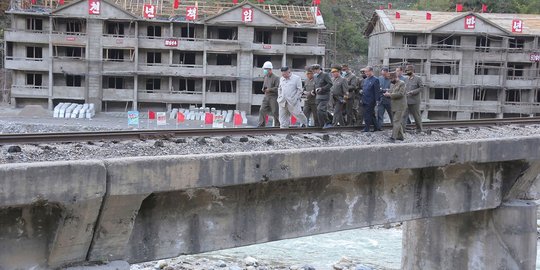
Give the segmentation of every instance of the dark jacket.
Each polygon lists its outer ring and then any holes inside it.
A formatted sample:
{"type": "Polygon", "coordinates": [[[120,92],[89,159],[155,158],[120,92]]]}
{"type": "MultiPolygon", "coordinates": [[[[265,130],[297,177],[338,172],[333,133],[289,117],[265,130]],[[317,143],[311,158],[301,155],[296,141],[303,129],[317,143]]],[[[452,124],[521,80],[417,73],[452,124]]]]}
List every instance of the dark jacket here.
{"type": "Polygon", "coordinates": [[[333,80],[333,84],[331,90],[332,96],[333,96],[335,100],[339,101],[340,103],[344,103],[345,98],[349,93],[348,94],[349,88],[346,79],[345,79],[341,77],[338,77],[333,80]]]}
{"type": "Polygon", "coordinates": [[[277,97],[278,93],[278,89],[279,85],[280,77],[272,73],[271,75],[266,75],[264,78],[263,87],[263,91],[264,93],[264,89],[267,88],[269,89],[269,93],[265,94],[268,96],[277,97]]]}
{"type": "Polygon", "coordinates": [[[305,96],[307,100],[305,101],[308,103],[312,104],[316,103],[316,99],[315,101],[316,95],[312,95],[312,93],[315,93],[315,78],[311,79],[313,80],[306,79],[304,87],[304,91],[308,92],[307,93],[305,96]]]}
{"type": "Polygon", "coordinates": [[[384,91],[385,89],[389,91],[391,86],[391,80],[382,76],[379,76],[379,80],[381,95],[379,101],[382,104],[390,104],[390,98],[386,97],[383,95],[385,91],[384,91]]]}
{"type": "Polygon", "coordinates": [[[333,84],[331,79],[328,73],[322,72],[315,78],[315,87],[317,88],[321,88],[321,89],[316,95],[316,99],[319,100],[329,100],[330,96],[330,90],[333,84]]]}
{"type": "Polygon", "coordinates": [[[375,104],[378,99],[379,101],[381,95],[380,91],[380,87],[379,80],[374,76],[372,76],[365,79],[364,78],[363,84],[362,91],[363,89],[362,103],[365,104],[375,104]]]}

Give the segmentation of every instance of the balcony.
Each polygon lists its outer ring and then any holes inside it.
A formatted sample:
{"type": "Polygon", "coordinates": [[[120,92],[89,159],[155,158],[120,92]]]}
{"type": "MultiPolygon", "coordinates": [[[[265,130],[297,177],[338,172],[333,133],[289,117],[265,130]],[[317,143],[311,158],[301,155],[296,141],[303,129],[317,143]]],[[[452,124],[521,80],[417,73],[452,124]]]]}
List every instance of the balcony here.
{"type": "Polygon", "coordinates": [[[106,48],[133,48],[137,47],[138,43],[138,40],[133,36],[127,36],[107,35],[103,35],[102,38],[101,43],[102,41],[102,46],[106,48]]]}
{"type": "Polygon", "coordinates": [[[135,73],[135,66],[134,62],[109,61],[104,61],[103,64],[103,73],[106,74],[124,74],[135,73]]]}
{"type": "Polygon", "coordinates": [[[172,74],[171,75],[176,76],[189,77],[187,76],[194,77],[203,77],[203,65],[195,65],[177,64],[173,64],[169,66],[172,70],[172,74]]]}
{"type": "Polygon", "coordinates": [[[315,44],[293,43],[288,43],[286,48],[287,50],[287,54],[291,54],[310,55],[325,55],[325,45],[315,44]]]}
{"type": "Polygon", "coordinates": [[[281,44],[263,44],[255,43],[253,44],[252,45],[252,50],[254,53],[265,54],[282,54],[285,52],[286,46],[285,46],[281,44]]]}
{"type": "Polygon", "coordinates": [[[427,52],[426,48],[422,47],[387,47],[389,48],[385,48],[385,52],[384,54],[385,58],[411,59],[426,59],[427,57],[427,52]]]}
{"type": "Polygon", "coordinates": [[[473,105],[474,111],[478,112],[489,113],[501,113],[501,107],[498,101],[473,101],[473,105]]]}
{"type": "Polygon", "coordinates": [[[538,79],[528,76],[507,76],[506,85],[506,87],[513,88],[522,88],[524,89],[533,88],[537,87],[538,83],[538,79]]]}
{"type": "Polygon", "coordinates": [[[231,52],[238,51],[240,50],[240,46],[238,40],[232,40],[214,39],[210,39],[206,41],[206,47],[208,51],[217,52],[231,52]]]}
{"type": "Polygon", "coordinates": [[[510,113],[529,114],[533,114],[540,113],[540,103],[515,102],[505,102],[502,107],[503,114],[504,113],[510,113]]]}
{"type": "Polygon", "coordinates": [[[233,105],[236,104],[237,97],[237,93],[227,93],[211,92],[207,92],[206,99],[206,103],[219,104],[229,104],[233,105]]]}
{"type": "Polygon", "coordinates": [[[475,85],[488,86],[499,86],[499,88],[502,84],[502,80],[503,76],[497,75],[475,75],[474,78],[474,83],[475,85]]]}
{"type": "Polygon", "coordinates": [[[41,58],[34,58],[18,57],[6,56],[5,67],[6,69],[17,70],[40,71],[49,71],[49,62],[41,58]]]}
{"type": "Polygon", "coordinates": [[[23,85],[12,85],[11,90],[11,97],[17,97],[38,98],[48,98],[49,94],[49,89],[46,87],[41,86],[23,85]]]}
{"type": "Polygon", "coordinates": [[[444,60],[453,61],[457,60],[462,59],[463,55],[464,54],[460,51],[455,51],[450,49],[446,50],[436,48],[431,51],[431,59],[434,60],[444,60]]]}
{"type": "Polygon", "coordinates": [[[460,80],[459,75],[438,74],[437,74],[432,74],[431,77],[431,82],[434,83],[436,84],[434,85],[444,85],[442,86],[458,85],[460,84],[460,80]]]}
{"type": "Polygon", "coordinates": [[[138,101],[147,102],[158,102],[181,103],[202,103],[202,92],[182,91],[154,91],[150,92],[143,90],[139,90],[138,95],[138,101]]]}
{"type": "Polygon", "coordinates": [[[77,99],[84,100],[85,98],[85,87],[80,87],[60,86],[53,86],[53,97],[56,98],[77,99]]]}
{"type": "Polygon", "coordinates": [[[208,65],[207,68],[206,74],[207,76],[220,77],[236,77],[237,75],[237,66],[212,65],[208,65]]]}
{"type": "Polygon", "coordinates": [[[49,37],[48,32],[44,31],[33,31],[27,30],[9,29],[4,33],[5,35],[5,40],[9,42],[33,43],[41,43],[48,44],[49,42],[49,37]]]}
{"type": "Polygon", "coordinates": [[[83,33],[66,33],[54,32],[51,36],[51,43],[55,45],[78,46],[85,46],[87,43],[87,36],[83,33]]]}
{"type": "Polygon", "coordinates": [[[75,74],[83,74],[87,72],[87,68],[86,61],[82,58],[64,57],[61,57],[57,58],[53,58],[53,73],[63,73],[65,72],[75,74]]]}
{"type": "Polygon", "coordinates": [[[134,90],[132,89],[103,89],[103,101],[132,101],[134,98],[134,90]]]}

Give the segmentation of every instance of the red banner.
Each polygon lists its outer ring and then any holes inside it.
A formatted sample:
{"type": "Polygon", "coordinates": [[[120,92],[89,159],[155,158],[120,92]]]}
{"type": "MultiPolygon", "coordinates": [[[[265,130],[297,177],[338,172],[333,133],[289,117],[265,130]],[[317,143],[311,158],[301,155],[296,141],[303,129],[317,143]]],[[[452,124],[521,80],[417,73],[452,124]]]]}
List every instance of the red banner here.
{"type": "Polygon", "coordinates": [[[456,4],[456,12],[462,12],[463,10],[463,5],[461,4],[456,4]]]}
{"type": "Polygon", "coordinates": [[[185,120],[185,116],[182,112],[178,112],[177,115],[177,123],[183,123],[185,120]]]}
{"type": "Polygon", "coordinates": [[[431,20],[432,18],[432,14],[428,12],[427,14],[426,12],[426,20],[431,20]]]}
{"type": "Polygon", "coordinates": [[[198,7],[196,6],[188,6],[186,9],[186,20],[188,20],[193,21],[197,19],[198,13],[198,7]]]}
{"type": "Polygon", "coordinates": [[[518,33],[522,33],[523,29],[523,21],[518,19],[514,19],[512,22],[512,32],[518,33]]]}
{"type": "Polygon", "coordinates": [[[153,120],[157,119],[156,118],[156,113],[153,111],[148,111],[148,119],[153,120]]]}
{"type": "Polygon", "coordinates": [[[253,15],[254,11],[253,8],[242,8],[242,21],[245,22],[253,22],[253,15]]]}
{"type": "Polygon", "coordinates": [[[100,6],[100,0],[88,0],[88,9],[89,15],[99,15],[100,13],[101,4],[100,6]]]}
{"type": "Polygon", "coordinates": [[[179,7],[179,4],[180,0],[174,0],[173,4],[173,8],[176,9],[180,8],[179,7]]]}
{"type": "Polygon", "coordinates": [[[178,39],[168,38],[170,39],[165,39],[164,44],[165,46],[170,47],[178,47],[178,39]]]}
{"type": "Polygon", "coordinates": [[[154,18],[156,14],[156,6],[149,4],[145,4],[143,7],[144,18],[154,18]]]}
{"type": "Polygon", "coordinates": [[[467,29],[475,29],[476,21],[476,17],[472,15],[469,15],[465,17],[464,24],[464,28],[467,29]]]}
{"type": "Polygon", "coordinates": [[[396,19],[400,19],[401,17],[401,16],[400,12],[396,12],[395,17],[396,19]]]}

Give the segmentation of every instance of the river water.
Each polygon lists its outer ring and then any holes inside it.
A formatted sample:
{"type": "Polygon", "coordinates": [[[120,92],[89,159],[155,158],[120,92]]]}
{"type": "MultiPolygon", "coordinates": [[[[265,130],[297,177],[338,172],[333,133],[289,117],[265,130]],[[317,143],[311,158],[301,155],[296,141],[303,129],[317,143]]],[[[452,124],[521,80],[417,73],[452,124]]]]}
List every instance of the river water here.
{"type": "MultiPolygon", "coordinates": [[[[308,264],[312,266],[316,269],[333,269],[333,265],[345,257],[355,262],[381,270],[400,269],[401,257],[402,233],[401,229],[391,228],[393,229],[358,229],[332,233],[295,239],[285,240],[208,253],[210,255],[218,255],[236,257],[241,258],[247,256],[251,256],[268,261],[277,261],[284,262],[291,265],[298,265],[302,266],[308,264]]],[[[540,249],[537,248],[537,270],[540,270],[540,249]]]]}
{"type": "MultiPolygon", "coordinates": [[[[398,227],[389,229],[381,228],[373,229],[364,228],[293,239],[279,241],[199,254],[190,257],[202,258],[212,261],[224,260],[229,261],[237,261],[249,256],[268,263],[268,265],[295,266],[299,267],[307,265],[311,266],[318,270],[331,270],[335,264],[345,259],[355,265],[363,265],[378,270],[395,270],[400,269],[401,260],[402,230],[398,227]]],[[[537,270],[540,270],[540,249],[537,247],[537,270]]],[[[155,269],[154,267],[146,268],[135,268],[131,269],[155,269]]],[[[538,224],[540,229],[540,218],[538,224]]],[[[536,247],[540,244],[539,240],[536,247]]]]}

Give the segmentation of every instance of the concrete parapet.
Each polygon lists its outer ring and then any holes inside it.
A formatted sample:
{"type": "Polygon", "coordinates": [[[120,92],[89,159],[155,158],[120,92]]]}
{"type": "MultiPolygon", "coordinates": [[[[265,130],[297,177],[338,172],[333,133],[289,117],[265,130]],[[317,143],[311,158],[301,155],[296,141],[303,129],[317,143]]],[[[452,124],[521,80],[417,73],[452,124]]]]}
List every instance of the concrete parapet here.
{"type": "Polygon", "coordinates": [[[85,261],[93,234],[93,232],[106,187],[105,168],[104,163],[97,161],[82,161],[78,162],[53,162],[25,164],[0,165],[0,225],[0,236],[2,244],[0,248],[0,269],[28,269],[35,266],[44,267],[58,267],[68,263],[85,261]]]}
{"type": "Polygon", "coordinates": [[[137,262],[270,241],[408,220],[449,215],[496,208],[501,205],[504,196],[522,196],[539,185],[534,175],[540,171],[540,136],[519,138],[472,141],[301,149],[248,153],[226,153],[198,155],[126,158],[101,161],[82,161],[0,165],[0,236],[7,245],[0,245],[0,268],[57,267],[89,261],[123,260],[137,262]]]}
{"type": "Polygon", "coordinates": [[[522,201],[516,200],[504,203],[497,209],[480,211],[412,221],[406,223],[404,229],[402,260],[402,269],[429,269],[452,270],[458,269],[469,270],[487,270],[494,269],[517,270],[536,270],[536,210],[536,204],[532,201],[522,201]]]}

